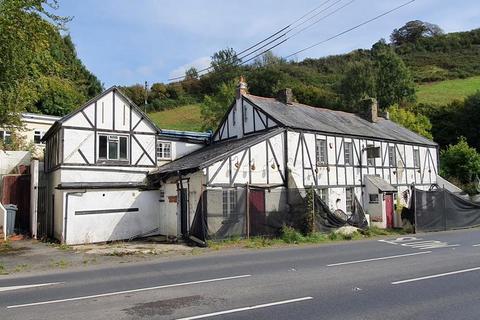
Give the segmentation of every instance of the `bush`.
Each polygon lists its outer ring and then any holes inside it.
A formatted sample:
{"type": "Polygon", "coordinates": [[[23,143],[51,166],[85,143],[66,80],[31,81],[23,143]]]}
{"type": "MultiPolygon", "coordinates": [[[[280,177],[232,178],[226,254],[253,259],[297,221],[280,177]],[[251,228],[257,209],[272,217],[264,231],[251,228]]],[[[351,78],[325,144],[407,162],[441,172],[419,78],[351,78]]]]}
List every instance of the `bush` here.
{"type": "Polygon", "coordinates": [[[305,242],[305,237],[298,231],[291,227],[287,226],[283,226],[282,229],[282,234],[281,239],[286,243],[295,244],[305,242]]]}

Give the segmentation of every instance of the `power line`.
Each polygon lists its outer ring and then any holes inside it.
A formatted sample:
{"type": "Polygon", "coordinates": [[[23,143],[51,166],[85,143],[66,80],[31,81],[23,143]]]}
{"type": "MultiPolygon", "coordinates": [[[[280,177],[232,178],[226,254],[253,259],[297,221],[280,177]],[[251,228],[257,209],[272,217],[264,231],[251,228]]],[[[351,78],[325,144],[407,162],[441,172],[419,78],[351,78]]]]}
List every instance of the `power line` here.
{"type": "Polygon", "coordinates": [[[319,45],[334,39],[367,24],[376,20],[397,10],[414,2],[416,0],[412,0],[385,12],[348,29],[326,39],[311,45],[307,47],[293,53],[283,58],[287,59],[290,57],[308,50],[319,45]]]}
{"type": "MultiPolygon", "coordinates": [[[[323,6],[333,0],[328,0],[323,2],[319,5],[306,13],[299,18],[294,21],[286,26],[282,28],[266,38],[243,50],[236,55],[238,56],[245,53],[279,34],[284,31],[288,29],[293,25],[300,21],[323,6]]],[[[266,46],[282,38],[289,32],[297,28],[306,22],[310,20],[322,12],[323,12],[332,6],[330,6],[325,9],[319,12],[313,16],[304,21],[290,30],[287,31],[280,36],[269,42],[261,47],[238,59],[237,61],[242,59],[260,50],[266,46]]],[[[199,73],[212,69],[214,67],[210,66],[203,69],[196,71],[199,73]]],[[[182,75],[182,76],[175,77],[167,79],[170,81],[184,78],[186,76],[182,75]]],[[[333,4],[337,3],[343,0],[338,0],[333,4]]]]}

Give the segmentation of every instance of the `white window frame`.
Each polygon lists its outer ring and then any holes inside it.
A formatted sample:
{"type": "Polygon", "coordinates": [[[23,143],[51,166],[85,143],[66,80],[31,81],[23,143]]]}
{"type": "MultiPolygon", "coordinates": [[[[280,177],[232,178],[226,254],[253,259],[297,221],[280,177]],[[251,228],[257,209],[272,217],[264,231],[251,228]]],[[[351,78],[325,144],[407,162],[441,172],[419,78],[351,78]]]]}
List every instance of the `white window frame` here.
{"type": "Polygon", "coordinates": [[[420,151],[419,149],[413,149],[413,160],[414,168],[421,168],[420,151]]]}
{"type": "Polygon", "coordinates": [[[11,142],[11,132],[10,131],[2,130],[1,129],[2,135],[1,134],[0,139],[2,139],[4,143],[9,143],[11,142]],[[7,138],[10,138],[9,140],[10,140],[9,142],[8,140],[7,142],[7,138]]]}
{"type": "Polygon", "coordinates": [[[369,194],[369,203],[374,204],[378,204],[379,202],[379,194],[369,194]]]}
{"type": "Polygon", "coordinates": [[[388,146],[388,150],[389,166],[392,167],[396,167],[396,151],[395,146],[388,146]]]}
{"type": "Polygon", "coordinates": [[[328,161],[326,160],[328,159],[327,152],[327,140],[325,139],[316,139],[316,160],[317,166],[326,165],[327,165],[328,161]]]}
{"type": "Polygon", "coordinates": [[[97,138],[98,140],[98,148],[97,146],[98,158],[99,160],[116,161],[129,161],[129,147],[130,149],[129,140],[129,136],[127,135],[123,135],[104,133],[99,133],[97,138]],[[104,135],[107,139],[106,150],[107,156],[105,157],[100,157],[100,137],[104,135]],[[120,139],[125,137],[126,141],[126,158],[121,158],[120,155],[120,139]],[[117,141],[117,158],[112,158],[110,155],[110,145],[109,145],[111,141],[117,141]]]}
{"type": "Polygon", "coordinates": [[[349,187],[345,189],[346,203],[346,213],[352,213],[353,207],[354,209],[354,204],[355,192],[353,187],[349,187]],[[350,195],[350,200],[349,198],[350,195]]]}
{"type": "Polygon", "coordinates": [[[168,141],[164,141],[158,140],[157,143],[156,150],[156,154],[157,160],[172,160],[172,142],[168,141]],[[167,146],[169,146],[168,151],[169,149],[169,154],[167,157],[165,154],[165,146],[169,145],[167,146]]]}
{"type": "Polygon", "coordinates": [[[35,129],[34,132],[34,143],[38,145],[40,144],[44,144],[46,143],[41,141],[41,140],[43,137],[45,133],[45,131],[35,129]],[[38,137],[39,137],[39,142],[35,142],[35,138],[38,137]]]}
{"type": "Polygon", "coordinates": [[[328,205],[329,197],[329,189],[327,188],[319,188],[318,191],[318,193],[323,202],[328,205]]]}
{"type": "MultiPolygon", "coordinates": [[[[366,152],[367,154],[367,166],[375,166],[375,159],[377,158],[369,158],[368,156],[368,152],[366,152]]],[[[371,148],[375,148],[375,145],[371,144],[367,144],[366,150],[367,148],[367,150],[371,148]]]]}
{"type": "Polygon", "coordinates": [[[353,159],[353,143],[351,142],[345,142],[344,145],[344,164],[347,165],[352,165],[354,164],[353,159]],[[348,153],[347,151],[348,149],[348,153]]]}
{"type": "Polygon", "coordinates": [[[223,189],[222,192],[222,214],[224,218],[227,218],[231,216],[236,213],[237,200],[237,196],[236,189],[223,189]]]}

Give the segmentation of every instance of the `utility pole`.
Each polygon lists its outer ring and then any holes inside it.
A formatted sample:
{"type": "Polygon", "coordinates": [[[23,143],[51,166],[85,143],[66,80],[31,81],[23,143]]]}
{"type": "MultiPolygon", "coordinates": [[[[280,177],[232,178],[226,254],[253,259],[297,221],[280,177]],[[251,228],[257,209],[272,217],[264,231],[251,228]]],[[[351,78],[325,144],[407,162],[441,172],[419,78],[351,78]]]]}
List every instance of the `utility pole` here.
{"type": "Polygon", "coordinates": [[[147,81],[145,81],[144,92],[144,111],[146,114],[147,110],[148,96],[148,85],[147,81]]]}

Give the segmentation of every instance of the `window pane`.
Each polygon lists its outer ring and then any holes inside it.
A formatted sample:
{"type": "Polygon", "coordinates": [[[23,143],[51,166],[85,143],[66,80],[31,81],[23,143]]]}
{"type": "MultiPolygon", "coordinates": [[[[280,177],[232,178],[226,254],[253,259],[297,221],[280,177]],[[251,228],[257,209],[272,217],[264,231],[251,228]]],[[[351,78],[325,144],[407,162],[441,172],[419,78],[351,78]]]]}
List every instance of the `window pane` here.
{"type": "Polygon", "coordinates": [[[120,137],[120,159],[128,159],[127,152],[127,137],[120,137]]]}
{"type": "Polygon", "coordinates": [[[171,157],[171,143],[165,143],[164,146],[164,158],[166,158],[170,159],[171,157]]]}
{"type": "Polygon", "coordinates": [[[109,159],[114,160],[118,159],[118,141],[109,141],[108,144],[109,155],[109,159]]]}
{"type": "Polygon", "coordinates": [[[99,136],[99,158],[107,158],[107,136],[99,136]]]}

